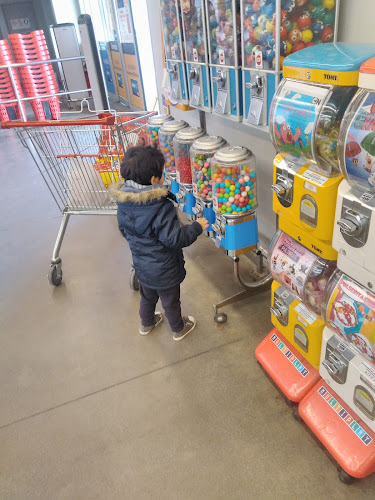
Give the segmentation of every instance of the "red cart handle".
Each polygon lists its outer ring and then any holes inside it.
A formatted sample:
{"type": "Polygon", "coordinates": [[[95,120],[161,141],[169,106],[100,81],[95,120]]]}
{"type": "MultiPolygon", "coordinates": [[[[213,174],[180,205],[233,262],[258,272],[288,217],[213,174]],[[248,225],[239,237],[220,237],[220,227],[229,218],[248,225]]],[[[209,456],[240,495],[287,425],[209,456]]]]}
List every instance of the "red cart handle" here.
{"type": "Polygon", "coordinates": [[[114,125],[116,120],[115,116],[109,113],[103,113],[98,115],[98,119],[65,120],[26,121],[28,122],[18,121],[2,121],[0,124],[2,129],[20,128],[39,127],[44,127],[48,126],[57,127],[62,126],[103,125],[114,125]]]}

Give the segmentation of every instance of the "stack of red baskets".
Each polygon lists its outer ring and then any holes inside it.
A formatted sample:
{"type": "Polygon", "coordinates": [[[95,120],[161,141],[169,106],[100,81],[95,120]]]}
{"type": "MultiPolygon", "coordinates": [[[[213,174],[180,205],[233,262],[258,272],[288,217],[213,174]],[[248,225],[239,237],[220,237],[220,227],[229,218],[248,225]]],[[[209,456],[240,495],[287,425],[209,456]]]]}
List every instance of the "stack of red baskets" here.
{"type": "MultiPolygon", "coordinates": [[[[16,99],[15,93],[8,69],[0,69],[0,115],[1,121],[8,121],[15,118],[22,119],[22,117],[18,103],[10,104],[1,104],[7,101],[16,99]]],[[[14,62],[7,40],[0,40],[0,64],[1,66],[15,63],[14,62]]],[[[16,69],[12,68],[11,70],[19,96],[21,98],[24,96],[16,69]]],[[[26,116],[25,108],[23,103],[21,103],[24,112],[24,116],[26,116]]]]}
{"type": "MultiPolygon", "coordinates": [[[[22,84],[27,97],[41,97],[30,102],[37,120],[45,120],[47,118],[60,119],[60,109],[59,102],[57,97],[42,97],[49,95],[58,93],[59,91],[53,69],[51,64],[42,64],[40,65],[25,66],[19,68],[22,84]]],[[[43,30],[39,30],[26,35],[22,34],[11,34],[9,37],[14,55],[17,63],[27,63],[37,61],[48,61],[50,58],[43,30]]]]}

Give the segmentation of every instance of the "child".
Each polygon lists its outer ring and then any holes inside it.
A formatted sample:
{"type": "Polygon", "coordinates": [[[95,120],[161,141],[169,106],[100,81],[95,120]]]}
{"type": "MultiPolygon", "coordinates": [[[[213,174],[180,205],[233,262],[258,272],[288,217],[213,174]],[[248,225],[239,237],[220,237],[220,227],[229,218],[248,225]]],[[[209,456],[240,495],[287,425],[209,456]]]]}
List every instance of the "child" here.
{"type": "Polygon", "coordinates": [[[138,332],[145,336],[162,323],[163,315],[159,312],[155,312],[156,303],[160,297],[167,318],[173,333],[173,340],[180,341],[196,327],[196,321],[193,316],[181,317],[180,284],[186,276],[182,248],[191,245],[208,225],[207,219],[201,218],[189,225],[181,227],[171,197],[163,183],[164,157],[160,151],[149,146],[145,147],[138,146],[129,149],[124,156],[121,165],[121,175],[124,179],[125,183],[113,186],[111,193],[116,198],[118,205],[117,217],[120,231],[128,241],[132,254],[134,268],[140,284],[140,309],[141,325],[138,332]]]}

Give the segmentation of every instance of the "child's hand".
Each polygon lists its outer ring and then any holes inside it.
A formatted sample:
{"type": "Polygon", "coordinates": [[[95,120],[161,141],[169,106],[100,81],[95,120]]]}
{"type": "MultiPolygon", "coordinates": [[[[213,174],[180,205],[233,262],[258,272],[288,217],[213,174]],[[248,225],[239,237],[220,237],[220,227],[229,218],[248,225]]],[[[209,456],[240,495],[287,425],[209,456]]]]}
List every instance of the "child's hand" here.
{"type": "Polygon", "coordinates": [[[205,218],[199,218],[195,221],[198,222],[201,226],[203,231],[204,231],[208,228],[209,224],[207,219],[205,218]]]}

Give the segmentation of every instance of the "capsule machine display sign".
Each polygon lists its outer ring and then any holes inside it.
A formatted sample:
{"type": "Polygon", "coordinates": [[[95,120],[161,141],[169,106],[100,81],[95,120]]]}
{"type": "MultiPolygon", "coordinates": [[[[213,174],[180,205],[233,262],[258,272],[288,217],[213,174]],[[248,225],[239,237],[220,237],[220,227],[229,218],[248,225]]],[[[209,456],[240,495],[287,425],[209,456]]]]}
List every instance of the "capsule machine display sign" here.
{"type": "Polygon", "coordinates": [[[171,84],[171,96],[176,102],[188,103],[188,91],[186,79],[186,70],[184,62],[185,58],[183,43],[183,36],[180,15],[180,7],[179,0],[160,0],[161,15],[163,31],[165,53],[167,72],[169,73],[171,84]]]}
{"type": "Polygon", "coordinates": [[[204,0],[181,0],[182,21],[186,52],[187,71],[190,91],[190,105],[206,111],[211,111],[211,102],[210,79],[208,60],[208,53],[206,29],[205,5],[204,0]]]}
{"type": "Polygon", "coordinates": [[[324,300],[325,320],[330,329],[352,344],[358,352],[368,360],[375,364],[375,295],[348,276],[342,273],[337,271],[330,281],[324,300]]]}
{"type": "Polygon", "coordinates": [[[242,118],[242,74],[240,69],[241,61],[241,53],[240,40],[241,36],[240,23],[240,0],[206,0],[207,30],[208,35],[212,86],[213,108],[214,112],[232,119],[238,121],[242,118]]]}
{"type": "Polygon", "coordinates": [[[271,101],[282,74],[284,60],[286,56],[317,44],[325,43],[334,41],[338,4],[335,0],[314,0],[310,2],[303,0],[282,0],[278,3],[274,0],[242,0],[241,5],[242,31],[242,50],[243,86],[245,114],[248,118],[243,122],[258,125],[266,125],[271,101]]]}

